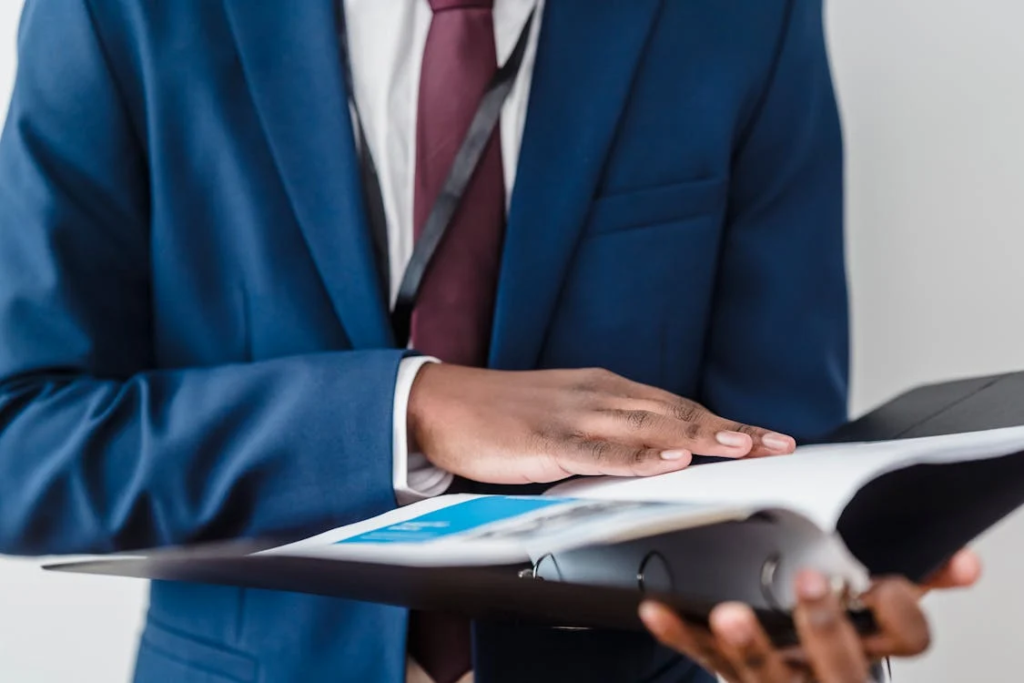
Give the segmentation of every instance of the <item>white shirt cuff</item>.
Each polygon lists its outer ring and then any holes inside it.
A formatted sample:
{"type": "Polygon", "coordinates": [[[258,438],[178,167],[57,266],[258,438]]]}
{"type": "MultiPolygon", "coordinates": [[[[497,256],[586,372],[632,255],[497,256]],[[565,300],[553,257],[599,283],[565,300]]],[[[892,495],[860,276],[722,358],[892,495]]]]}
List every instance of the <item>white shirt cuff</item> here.
{"type": "Polygon", "coordinates": [[[407,426],[407,414],[409,398],[414,381],[420,369],[427,363],[437,363],[439,359],[423,356],[404,358],[400,363],[395,386],[393,417],[393,487],[398,505],[405,505],[440,495],[446,492],[454,480],[454,475],[431,464],[422,453],[409,453],[407,426]]]}

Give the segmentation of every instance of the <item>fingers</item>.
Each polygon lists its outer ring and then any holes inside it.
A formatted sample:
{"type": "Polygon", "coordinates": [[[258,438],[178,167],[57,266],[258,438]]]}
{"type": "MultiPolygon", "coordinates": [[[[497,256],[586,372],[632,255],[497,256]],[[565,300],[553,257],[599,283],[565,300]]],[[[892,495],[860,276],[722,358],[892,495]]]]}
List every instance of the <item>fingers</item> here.
{"type": "Polygon", "coordinates": [[[864,639],[864,648],[871,657],[878,658],[892,656],[915,656],[924,652],[930,645],[930,630],[926,619],[919,605],[920,588],[903,578],[881,579],[861,599],[865,606],[873,612],[878,628],[878,633],[864,639]]]}
{"type": "Polygon", "coordinates": [[[678,399],[672,404],[646,399],[639,400],[618,398],[610,407],[594,411],[583,427],[586,432],[611,440],[617,440],[669,450],[685,450],[703,455],[738,458],[753,455],[757,456],[792,453],[796,445],[791,437],[772,433],[762,429],[722,419],[692,401],[678,399]]]}
{"type": "Polygon", "coordinates": [[[949,589],[964,588],[972,586],[980,579],[982,572],[981,562],[977,555],[969,550],[961,550],[942,568],[921,586],[922,592],[938,589],[949,589]]]}
{"type": "Polygon", "coordinates": [[[795,439],[791,436],[736,422],[727,421],[722,427],[723,431],[729,431],[751,435],[752,443],[751,450],[747,457],[757,458],[792,454],[796,450],[797,444],[795,439]]]}
{"type": "Polygon", "coordinates": [[[677,438],[686,439],[680,445],[702,455],[730,457],[781,455],[793,453],[797,444],[792,437],[765,429],[722,418],[695,402],[656,388],[628,381],[622,380],[625,384],[621,387],[627,399],[639,399],[644,402],[638,405],[636,400],[630,400],[631,406],[621,406],[628,410],[643,410],[668,417],[675,422],[677,434],[681,429],[683,434],[677,438]]]}
{"type": "Polygon", "coordinates": [[[554,452],[559,468],[570,475],[598,476],[603,475],[625,477],[648,477],[684,469],[692,462],[692,454],[686,450],[665,450],[640,446],[632,446],[610,441],[581,438],[569,438],[554,448],[554,452]]]}
{"type": "Polygon", "coordinates": [[[709,455],[738,458],[748,455],[752,444],[749,436],[737,433],[731,439],[722,436],[726,443],[717,443],[714,429],[701,418],[687,422],[657,411],[657,407],[646,401],[644,404],[629,403],[630,409],[611,409],[593,413],[586,422],[584,429],[588,433],[598,435],[602,438],[669,451],[681,450],[709,455]]]}
{"type": "Polygon", "coordinates": [[[714,638],[711,634],[687,625],[668,607],[654,602],[644,602],[640,607],[639,614],[645,626],[661,644],[686,656],[706,670],[718,673],[730,681],[739,682],[743,680],[735,669],[719,652],[714,638]]]}
{"type": "Polygon", "coordinates": [[[758,621],[755,614],[748,606],[737,603],[726,603],[715,608],[710,617],[711,630],[715,636],[722,654],[739,676],[739,681],[755,683],[791,683],[796,678],[793,672],[774,648],[758,621]]]}
{"type": "Polygon", "coordinates": [[[705,667],[739,683],[789,683],[800,680],[809,669],[818,683],[862,683],[869,679],[870,661],[890,656],[913,656],[922,653],[930,643],[928,625],[918,605],[919,588],[902,578],[882,579],[861,599],[875,616],[880,632],[862,640],[847,617],[844,606],[823,576],[815,572],[802,572],[797,581],[798,605],[793,615],[801,643],[799,656],[790,659],[774,648],[749,607],[736,603],[721,604],[710,614],[710,633],[686,624],[666,606],[644,602],[639,613],[645,625],[660,642],[690,657],[705,667]]]}
{"type": "Polygon", "coordinates": [[[555,420],[555,428],[537,436],[540,442],[537,452],[548,456],[548,467],[541,467],[542,478],[549,480],[552,476],[571,475],[653,476],[683,469],[691,463],[693,454],[738,458],[746,456],[789,453],[795,449],[795,441],[790,437],[720,418],[698,404],[661,390],[630,381],[606,371],[592,370],[554,372],[547,380],[572,387],[573,403],[566,413],[555,420]]]}
{"type": "MultiPolygon", "coordinates": [[[[785,455],[793,453],[796,448],[796,441],[792,437],[765,429],[730,420],[724,419],[706,411],[706,419],[715,435],[716,442],[724,444],[731,442],[738,443],[739,439],[735,435],[739,434],[749,438],[751,446],[747,457],[763,457],[775,455],[785,455]]],[[[681,410],[685,411],[685,405],[682,409],[677,406],[675,409],[677,413],[681,410]]],[[[708,453],[709,456],[717,453],[708,453]]]]}
{"type": "Polygon", "coordinates": [[[838,597],[834,594],[825,578],[816,572],[802,572],[797,580],[798,605],[794,614],[797,630],[810,667],[820,683],[862,683],[868,679],[869,666],[858,636],[846,615],[838,597]]]}

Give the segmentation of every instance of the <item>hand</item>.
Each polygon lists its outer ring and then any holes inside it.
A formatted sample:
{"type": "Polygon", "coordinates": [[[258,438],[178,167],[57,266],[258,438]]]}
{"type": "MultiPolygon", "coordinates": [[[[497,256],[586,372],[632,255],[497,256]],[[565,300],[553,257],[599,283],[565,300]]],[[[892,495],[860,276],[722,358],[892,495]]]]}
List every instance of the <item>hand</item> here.
{"type": "Polygon", "coordinates": [[[868,680],[870,663],[892,656],[913,656],[924,652],[930,644],[929,628],[918,602],[927,591],[934,588],[958,588],[973,585],[980,576],[980,563],[973,553],[962,551],[926,584],[918,587],[901,578],[879,579],[861,599],[873,613],[879,628],[878,634],[858,636],[824,577],[812,572],[802,573],[797,580],[798,605],[794,613],[800,644],[799,648],[786,651],[774,649],[750,608],[743,604],[729,603],[717,606],[710,616],[711,632],[685,624],[666,606],[648,602],[641,605],[641,619],[658,640],[734,683],[863,683],[868,680]]]}
{"type": "Polygon", "coordinates": [[[732,457],[790,454],[796,447],[793,438],[722,419],[693,402],[656,388],[636,383],[602,370],[573,370],[505,372],[431,363],[421,369],[411,391],[408,412],[410,440],[434,465],[467,479],[496,484],[548,483],[576,475],[650,476],[683,469],[691,462],[692,454],[732,457]]]}

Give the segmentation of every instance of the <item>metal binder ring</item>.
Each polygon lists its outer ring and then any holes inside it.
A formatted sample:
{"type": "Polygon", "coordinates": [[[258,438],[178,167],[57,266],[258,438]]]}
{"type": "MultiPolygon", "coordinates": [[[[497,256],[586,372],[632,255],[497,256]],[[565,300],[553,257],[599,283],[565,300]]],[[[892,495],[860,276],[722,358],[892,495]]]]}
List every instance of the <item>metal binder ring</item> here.
{"type": "Polygon", "coordinates": [[[673,579],[668,564],[662,555],[656,551],[651,551],[643,559],[638,569],[637,578],[639,590],[644,593],[652,592],[670,593],[673,589],[673,579]]]}
{"type": "Polygon", "coordinates": [[[762,566],[760,577],[760,586],[762,595],[767,605],[777,611],[782,612],[786,611],[782,607],[776,596],[775,585],[775,581],[781,561],[781,556],[777,554],[773,554],[767,558],[762,566]]]}

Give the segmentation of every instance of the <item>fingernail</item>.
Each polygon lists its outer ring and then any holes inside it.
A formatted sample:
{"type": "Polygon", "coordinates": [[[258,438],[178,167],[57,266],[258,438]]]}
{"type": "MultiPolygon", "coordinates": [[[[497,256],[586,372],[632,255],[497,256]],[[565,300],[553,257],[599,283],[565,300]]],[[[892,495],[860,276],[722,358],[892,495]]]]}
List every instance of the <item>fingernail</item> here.
{"type": "Polygon", "coordinates": [[[805,571],[800,574],[797,579],[797,591],[800,598],[806,601],[819,601],[825,598],[829,591],[829,585],[824,576],[817,572],[809,571],[805,571]]]}
{"type": "Polygon", "coordinates": [[[684,450],[671,450],[661,452],[661,459],[668,461],[679,461],[691,457],[691,452],[684,450]]]}
{"type": "Polygon", "coordinates": [[[720,444],[732,448],[750,448],[751,444],[751,439],[748,435],[738,432],[724,431],[716,434],[716,441],[720,444]]]}
{"type": "Polygon", "coordinates": [[[639,608],[640,617],[645,621],[656,620],[660,615],[661,610],[659,606],[651,602],[642,602],[639,608]]]}
{"type": "Polygon", "coordinates": [[[662,615],[662,609],[656,604],[648,602],[643,602],[639,608],[639,614],[642,621],[647,628],[653,632],[657,633],[663,630],[662,615]]]}
{"type": "Polygon", "coordinates": [[[791,437],[781,434],[772,432],[762,436],[761,440],[763,445],[771,450],[785,452],[790,452],[795,449],[796,445],[795,440],[791,437]]]}
{"type": "Polygon", "coordinates": [[[750,618],[749,610],[739,605],[726,604],[717,608],[712,615],[712,620],[715,633],[737,648],[744,648],[752,642],[754,637],[750,618]]]}
{"type": "Polygon", "coordinates": [[[969,586],[974,584],[980,579],[982,572],[982,566],[978,557],[970,551],[962,551],[955,556],[950,564],[950,568],[956,580],[957,585],[964,586],[969,586]]]}

